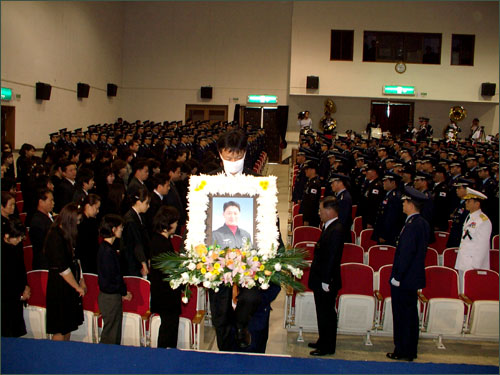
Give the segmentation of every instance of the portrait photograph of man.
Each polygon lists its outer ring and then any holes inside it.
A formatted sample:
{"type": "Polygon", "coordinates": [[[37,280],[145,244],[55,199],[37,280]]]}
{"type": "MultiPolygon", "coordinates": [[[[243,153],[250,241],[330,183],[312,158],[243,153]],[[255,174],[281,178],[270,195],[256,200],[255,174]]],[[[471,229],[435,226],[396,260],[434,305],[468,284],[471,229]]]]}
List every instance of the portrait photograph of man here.
{"type": "Polygon", "coordinates": [[[222,248],[240,248],[248,242],[253,243],[254,227],[254,198],[218,197],[214,197],[212,203],[212,228],[216,228],[212,233],[212,237],[211,244],[215,243],[222,248]]]}

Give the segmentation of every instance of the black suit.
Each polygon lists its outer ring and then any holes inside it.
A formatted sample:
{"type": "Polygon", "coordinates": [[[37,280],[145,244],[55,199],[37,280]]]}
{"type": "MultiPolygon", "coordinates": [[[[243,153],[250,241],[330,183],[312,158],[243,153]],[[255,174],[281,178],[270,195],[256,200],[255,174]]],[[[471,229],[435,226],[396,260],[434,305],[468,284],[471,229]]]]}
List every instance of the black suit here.
{"type": "Polygon", "coordinates": [[[55,189],[54,196],[55,202],[55,206],[54,211],[59,213],[66,204],[73,202],[73,196],[76,189],[75,184],[72,184],[67,178],[63,178],[60,184],[55,189]]]}
{"type": "Polygon", "coordinates": [[[123,275],[137,276],[141,277],[142,262],[148,262],[149,256],[149,236],[144,222],[144,218],[139,216],[134,209],[131,208],[124,216],[124,221],[125,221],[120,250],[121,267],[123,275]]]}
{"type": "Polygon", "coordinates": [[[41,212],[37,210],[34,214],[30,224],[29,235],[31,242],[33,250],[32,270],[43,269],[48,269],[48,265],[47,260],[43,252],[43,248],[46,236],[52,224],[52,220],[48,216],[41,212]]]}
{"type": "Polygon", "coordinates": [[[327,353],[335,353],[336,345],[337,323],[337,314],[335,308],[335,303],[338,291],[342,288],[340,266],[343,248],[343,244],[344,228],[338,219],[335,219],[322,233],[316,245],[309,278],[308,286],[313,291],[315,301],[319,335],[317,343],[318,349],[327,353]],[[322,283],[329,284],[329,292],[325,292],[322,287],[322,283]]]}
{"type": "MultiPolygon", "coordinates": [[[[176,347],[177,342],[179,319],[181,312],[181,287],[174,290],[170,287],[169,282],[164,281],[165,275],[158,269],[152,268],[149,277],[151,284],[151,312],[160,314],[161,320],[161,325],[159,330],[158,343],[158,347],[176,347]]],[[[154,256],[166,253],[175,253],[171,241],[158,233],[154,233],[151,239],[151,255],[154,256]]]]}
{"type": "Polygon", "coordinates": [[[399,356],[415,358],[417,353],[419,330],[419,320],[417,307],[417,290],[425,287],[425,259],[429,238],[429,224],[419,213],[408,218],[402,230],[398,240],[393,265],[391,277],[400,282],[400,286],[391,285],[392,308],[393,316],[395,354],[399,356]]]}
{"type": "Polygon", "coordinates": [[[150,205],[149,208],[145,214],[146,226],[147,226],[149,235],[152,236],[153,232],[153,220],[156,214],[163,203],[163,196],[161,199],[160,196],[155,192],[154,191],[151,195],[150,205]]]}

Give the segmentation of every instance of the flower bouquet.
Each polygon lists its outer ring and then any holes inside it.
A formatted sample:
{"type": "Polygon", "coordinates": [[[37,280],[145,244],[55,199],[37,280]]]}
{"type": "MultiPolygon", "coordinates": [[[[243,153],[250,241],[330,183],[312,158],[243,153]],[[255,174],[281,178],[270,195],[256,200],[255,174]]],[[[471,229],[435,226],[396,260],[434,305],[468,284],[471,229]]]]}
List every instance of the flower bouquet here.
{"type": "Polygon", "coordinates": [[[183,285],[185,286],[183,301],[186,304],[190,296],[190,285],[203,285],[203,287],[212,289],[217,292],[221,285],[231,286],[235,284],[241,287],[250,289],[256,287],[264,290],[269,288],[270,283],[289,286],[300,292],[304,290],[304,286],[298,281],[303,275],[302,269],[310,266],[304,259],[308,253],[301,249],[288,249],[282,248],[277,250],[275,257],[271,258],[259,255],[258,250],[252,249],[249,242],[241,248],[222,248],[216,244],[209,246],[199,244],[188,252],[179,254],[169,253],[162,254],[153,258],[153,266],[161,271],[166,275],[165,280],[169,282],[171,287],[175,289],[183,285]]]}

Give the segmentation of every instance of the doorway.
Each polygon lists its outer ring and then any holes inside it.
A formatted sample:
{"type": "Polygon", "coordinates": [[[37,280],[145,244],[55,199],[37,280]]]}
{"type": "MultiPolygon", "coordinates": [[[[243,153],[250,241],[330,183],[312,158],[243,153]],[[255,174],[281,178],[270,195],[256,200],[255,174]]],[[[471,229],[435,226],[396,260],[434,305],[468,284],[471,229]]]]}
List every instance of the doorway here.
{"type": "Polygon", "coordinates": [[[383,132],[389,131],[394,136],[403,134],[408,125],[409,120],[413,123],[414,109],[414,102],[403,102],[391,101],[371,101],[371,115],[376,115],[376,120],[381,126],[383,132]]]}
{"type": "Polygon", "coordinates": [[[241,116],[241,122],[244,124],[249,123],[265,130],[266,151],[268,155],[269,161],[277,163],[281,162],[282,150],[280,147],[281,140],[280,135],[280,130],[278,118],[279,107],[242,107],[241,116]]]}
{"type": "Polygon", "coordinates": [[[228,105],[186,105],[185,118],[186,122],[189,118],[195,122],[198,121],[210,121],[211,124],[220,121],[227,121],[228,117],[228,105]]]}
{"type": "Polygon", "coordinates": [[[1,138],[2,146],[4,142],[10,142],[13,151],[15,148],[15,106],[7,106],[1,105],[1,138]]]}

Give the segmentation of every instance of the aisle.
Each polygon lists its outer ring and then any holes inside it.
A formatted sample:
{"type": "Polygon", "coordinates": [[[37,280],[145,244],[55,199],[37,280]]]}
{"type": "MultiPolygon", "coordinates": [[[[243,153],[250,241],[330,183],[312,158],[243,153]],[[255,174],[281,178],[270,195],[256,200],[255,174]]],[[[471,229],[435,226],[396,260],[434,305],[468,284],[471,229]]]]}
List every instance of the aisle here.
{"type": "MultiPolygon", "coordinates": [[[[266,354],[276,354],[289,355],[287,340],[287,331],[284,327],[285,290],[283,288],[276,300],[271,304],[272,310],[270,318],[270,323],[268,344],[266,350],[266,354]]],[[[278,203],[277,208],[280,221],[280,230],[285,246],[287,243],[287,230],[289,202],[288,185],[289,165],[277,164],[268,164],[267,175],[272,175],[277,176],[278,198],[278,203]]]]}

